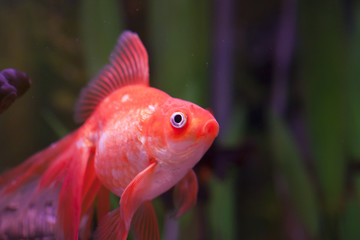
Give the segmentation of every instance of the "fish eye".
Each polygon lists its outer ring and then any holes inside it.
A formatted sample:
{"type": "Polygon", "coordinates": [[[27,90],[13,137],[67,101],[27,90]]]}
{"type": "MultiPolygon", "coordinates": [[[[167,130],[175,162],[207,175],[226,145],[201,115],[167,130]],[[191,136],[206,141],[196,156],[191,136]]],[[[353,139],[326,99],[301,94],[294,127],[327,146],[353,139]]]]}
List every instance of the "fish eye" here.
{"type": "Polygon", "coordinates": [[[187,118],[185,114],[181,112],[174,112],[171,116],[170,121],[173,127],[178,128],[182,128],[186,123],[187,122],[187,118]]]}

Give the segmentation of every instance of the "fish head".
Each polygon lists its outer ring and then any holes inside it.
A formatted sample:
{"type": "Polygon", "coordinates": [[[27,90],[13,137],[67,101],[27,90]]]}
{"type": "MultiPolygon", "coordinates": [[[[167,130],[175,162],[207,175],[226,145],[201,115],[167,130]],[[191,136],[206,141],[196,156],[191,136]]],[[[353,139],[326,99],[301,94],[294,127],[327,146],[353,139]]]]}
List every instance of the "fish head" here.
{"type": "Polygon", "coordinates": [[[158,106],[147,123],[147,148],[149,153],[156,161],[173,165],[174,166],[183,166],[189,169],[195,165],[209,148],[218,134],[219,130],[219,125],[211,112],[193,103],[179,99],[173,98],[169,98],[166,102],[158,106]]]}

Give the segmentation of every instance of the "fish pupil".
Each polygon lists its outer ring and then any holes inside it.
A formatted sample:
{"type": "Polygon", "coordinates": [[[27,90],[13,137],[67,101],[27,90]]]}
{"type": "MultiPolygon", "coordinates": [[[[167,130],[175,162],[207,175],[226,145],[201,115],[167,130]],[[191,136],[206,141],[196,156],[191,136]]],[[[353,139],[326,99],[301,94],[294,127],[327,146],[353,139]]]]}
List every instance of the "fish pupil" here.
{"type": "Polygon", "coordinates": [[[179,114],[174,117],[174,121],[177,123],[181,123],[182,120],[182,116],[179,114]]]}

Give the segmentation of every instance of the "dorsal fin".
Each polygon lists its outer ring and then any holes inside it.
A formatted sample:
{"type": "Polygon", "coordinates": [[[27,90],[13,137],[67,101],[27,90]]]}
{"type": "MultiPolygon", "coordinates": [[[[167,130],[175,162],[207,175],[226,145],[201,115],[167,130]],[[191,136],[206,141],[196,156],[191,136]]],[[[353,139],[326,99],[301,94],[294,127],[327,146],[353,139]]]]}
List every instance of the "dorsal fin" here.
{"type": "Polygon", "coordinates": [[[137,34],[129,31],[125,31],[120,36],[115,47],[110,56],[110,63],[103,68],[96,77],[92,79],[89,83],[81,92],[75,108],[75,122],[84,122],[92,113],[101,101],[116,90],[126,85],[138,84],[149,85],[148,55],[146,50],[137,34]]]}

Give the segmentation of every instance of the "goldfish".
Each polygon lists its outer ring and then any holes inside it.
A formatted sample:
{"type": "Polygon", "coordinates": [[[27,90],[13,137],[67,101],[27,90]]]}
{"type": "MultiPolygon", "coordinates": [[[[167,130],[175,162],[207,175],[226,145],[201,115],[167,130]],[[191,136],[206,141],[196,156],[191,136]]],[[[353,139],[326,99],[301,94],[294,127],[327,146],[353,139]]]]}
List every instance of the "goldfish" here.
{"type": "Polygon", "coordinates": [[[56,224],[55,235],[56,239],[73,239],[84,238],[89,230],[92,213],[95,206],[100,220],[96,233],[97,239],[113,239],[126,240],[130,230],[136,239],[160,239],[156,214],[150,201],[173,187],[175,217],[179,217],[195,205],[198,188],[197,178],[193,168],[211,146],[219,131],[219,126],[212,113],[193,103],[172,97],[160,90],[149,86],[148,54],[138,35],[130,31],[126,31],[121,34],[109,59],[110,63],[102,68],[81,92],[75,108],[75,120],[83,123],[78,129],[34,155],[18,166],[0,175],[0,209],[20,192],[23,205],[29,205],[37,199],[45,199],[51,192],[56,192],[56,224]],[[119,207],[111,211],[109,205],[109,191],[120,197],[119,207]],[[83,219],[87,219],[85,234],[79,232],[79,227],[83,219]]]}

